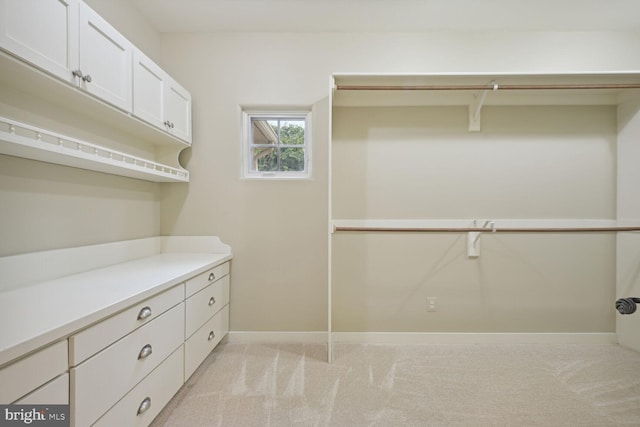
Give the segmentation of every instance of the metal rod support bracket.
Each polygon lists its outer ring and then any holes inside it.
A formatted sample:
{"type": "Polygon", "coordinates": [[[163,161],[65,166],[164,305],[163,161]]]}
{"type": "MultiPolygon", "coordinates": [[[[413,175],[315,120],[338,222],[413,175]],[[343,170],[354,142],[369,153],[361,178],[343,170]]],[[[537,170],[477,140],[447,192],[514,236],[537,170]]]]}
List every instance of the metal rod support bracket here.
{"type": "MultiPolygon", "coordinates": [[[[469,131],[472,132],[472,131],[476,132],[481,130],[481,110],[486,100],[486,98],[490,90],[488,89],[484,89],[478,100],[478,94],[474,94],[474,102],[469,107],[469,131]]],[[[499,88],[498,84],[494,81],[491,82],[492,87],[491,91],[497,91],[499,88]]]]}

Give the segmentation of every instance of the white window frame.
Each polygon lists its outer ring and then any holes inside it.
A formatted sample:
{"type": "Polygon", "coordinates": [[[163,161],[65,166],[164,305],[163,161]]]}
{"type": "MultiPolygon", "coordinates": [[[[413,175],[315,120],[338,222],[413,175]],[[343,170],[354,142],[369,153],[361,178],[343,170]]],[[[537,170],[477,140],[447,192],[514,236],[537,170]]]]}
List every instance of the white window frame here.
{"type": "Polygon", "coordinates": [[[311,149],[312,145],[311,141],[311,111],[307,110],[279,111],[258,111],[248,110],[242,112],[242,177],[246,179],[263,179],[267,180],[280,179],[311,179],[311,149]],[[256,171],[252,170],[253,134],[252,119],[256,118],[265,120],[269,119],[280,120],[286,119],[299,120],[305,120],[305,141],[302,147],[304,151],[304,171],[256,171]]]}

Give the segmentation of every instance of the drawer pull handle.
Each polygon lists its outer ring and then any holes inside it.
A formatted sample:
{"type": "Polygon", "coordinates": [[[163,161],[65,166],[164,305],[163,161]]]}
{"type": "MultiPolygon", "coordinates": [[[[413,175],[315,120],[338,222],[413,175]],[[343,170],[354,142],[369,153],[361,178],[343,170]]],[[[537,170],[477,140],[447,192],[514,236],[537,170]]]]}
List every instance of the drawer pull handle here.
{"type": "Polygon", "coordinates": [[[141,403],[139,406],[137,413],[137,415],[140,415],[147,411],[151,406],[151,399],[150,397],[146,397],[141,403]]]}
{"type": "Polygon", "coordinates": [[[215,298],[213,297],[211,297],[208,304],[209,306],[213,306],[216,302],[215,298]]]}
{"type": "Polygon", "coordinates": [[[210,274],[208,278],[208,281],[211,281],[215,279],[215,276],[213,272],[211,273],[210,274]]]}
{"type": "Polygon", "coordinates": [[[138,360],[143,359],[151,355],[152,353],[152,346],[149,344],[147,344],[141,349],[138,356],[138,360]]]}
{"type": "Polygon", "coordinates": [[[215,337],[214,331],[211,331],[208,337],[208,341],[210,341],[214,339],[215,337]]]}
{"type": "Polygon", "coordinates": [[[144,320],[148,318],[152,315],[152,311],[150,307],[146,306],[145,307],[141,309],[138,316],[138,320],[144,320]]]}

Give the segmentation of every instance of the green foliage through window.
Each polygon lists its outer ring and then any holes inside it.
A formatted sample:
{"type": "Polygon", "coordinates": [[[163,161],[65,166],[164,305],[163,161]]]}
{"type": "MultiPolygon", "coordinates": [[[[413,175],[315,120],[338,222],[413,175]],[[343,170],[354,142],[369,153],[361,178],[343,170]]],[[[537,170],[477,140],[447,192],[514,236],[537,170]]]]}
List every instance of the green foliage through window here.
{"type": "Polygon", "coordinates": [[[251,141],[250,145],[252,161],[251,170],[255,172],[305,172],[307,149],[305,133],[306,119],[298,117],[275,118],[269,117],[253,117],[251,119],[251,141]]]}

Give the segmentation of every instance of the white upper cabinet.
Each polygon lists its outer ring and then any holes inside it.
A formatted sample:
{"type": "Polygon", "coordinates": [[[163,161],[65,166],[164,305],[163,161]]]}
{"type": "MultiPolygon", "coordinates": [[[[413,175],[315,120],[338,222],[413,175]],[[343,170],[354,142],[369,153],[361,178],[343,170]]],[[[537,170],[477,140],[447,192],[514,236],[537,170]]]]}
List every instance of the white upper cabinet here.
{"type": "Polygon", "coordinates": [[[131,112],[132,86],[132,44],[95,12],[79,0],[0,0],[0,47],[45,71],[88,92],[106,102],[127,112],[131,112]]]}
{"type": "Polygon", "coordinates": [[[78,0],[57,0],[53,1],[33,0],[0,0],[0,47],[11,52],[38,67],[68,82],[76,83],[76,79],[72,73],[78,66],[78,23],[79,5],[78,0]]]}
{"type": "Polygon", "coordinates": [[[8,126],[0,134],[0,153],[155,181],[188,182],[188,174],[179,163],[179,152],[191,144],[191,96],[187,91],[137,49],[133,44],[81,0],[0,0],[0,81],[39,98],[46,102],[100,123],[117,128],[140,140],[162,149],[148,149],[148,155],[140,156],[138,149],[116,150],[84,140],[77,140],[71,135],[59,135],[38,123],[21,123],[9,118],[0,118],[8,126]],[[46,134],[55,144],[38,144],[46,134]],[[15,129],[22,129],[23,134],[16,134],[15,129]]]}
{"type": "Polygon", "coordinates": [[[166,110],[170,128],[170,132],[175,136],[190,143],[192,142],[191,125],[191,94],[173,80],[169,80],[168,84],[166,110]]]}
{"type": "Polygon", "coordinates": [[[163,70],[137,49],[134,50],[133,87],[133,114],[142,119],[158,127],[164,127],[165,118],[165,85],[166,75],[163,70]]]}
{"type": "Polygon", "coordinates": [[[164,129],[169,133],[191,144],[191,97],[189,93],[157,65],[136,48],[134,54],[133,83],[133,114],[142,119],[156,126],[164,129]]]}
{"type": "Polygon", "coordinates": [[[133,45],[94,11],[81,2],[80,6],[79,45],[79,65],[77,73],[79,85],[90,93],[105,101],[126,111],[131,111],[132,99],[132,65],[133,45]]]}
{"type": "Polygon", "coordinates": [[[179,140],[191,145],[191,94],[187,91],[86,4],[80,0],[0,0],[0,48],[50,74],[128,113],[132,113],[138,118],[179,140]]]}

